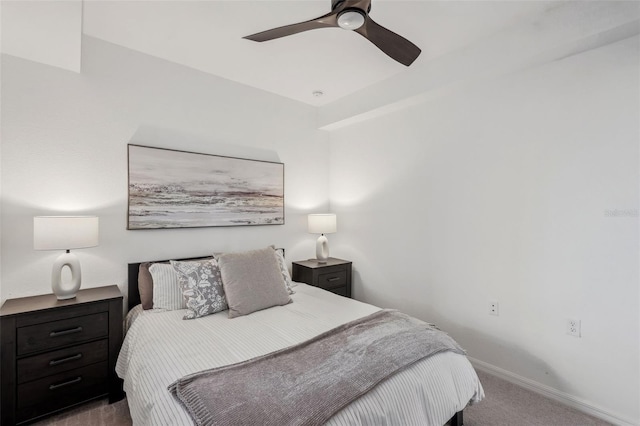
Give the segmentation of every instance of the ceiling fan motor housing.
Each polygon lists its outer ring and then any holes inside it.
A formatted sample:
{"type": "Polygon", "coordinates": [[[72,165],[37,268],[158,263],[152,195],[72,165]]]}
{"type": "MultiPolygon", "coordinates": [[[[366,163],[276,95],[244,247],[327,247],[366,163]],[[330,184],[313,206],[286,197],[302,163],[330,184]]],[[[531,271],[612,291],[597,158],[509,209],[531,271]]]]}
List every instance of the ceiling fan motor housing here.
{"type": "Polygon", "coordinates": [[[370,13],[371,7],[371,0],[332,0],[332,11],[338,8],[345,9],[358,9],[362,11],[366,14],[370,13]]]}

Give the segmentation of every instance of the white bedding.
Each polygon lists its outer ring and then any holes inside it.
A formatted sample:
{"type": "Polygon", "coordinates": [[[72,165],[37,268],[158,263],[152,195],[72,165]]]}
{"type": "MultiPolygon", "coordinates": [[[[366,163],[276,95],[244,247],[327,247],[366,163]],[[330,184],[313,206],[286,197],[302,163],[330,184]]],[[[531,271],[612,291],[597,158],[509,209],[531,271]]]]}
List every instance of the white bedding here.
{"type": "MultiPolygon", "coordinates": [[[[183,376],[207,369],[243,361],[299,343],[339,325],[378,311],[377,307],[339,296],[305,284],[299,284],[292,295],[293,303],[256,312],[247,316],[229,319],[226,311],[194,320],[182,320],[184,310],[161,312],[146,311],[140,314],[127,333],[117,362],[116,371],[123,380],[134,425],[193,425],[192,420],[180,404],[167,390],[167,386],[183,376]]],[[[476,374],[466,357],[450,352],[444,352],[423,360],[393,376],[359,399],[339,412],[329,421],[329,425],[399,425],[441,426],[469,403],[477,402],[483,398],[484,392],[476,374]]]]}

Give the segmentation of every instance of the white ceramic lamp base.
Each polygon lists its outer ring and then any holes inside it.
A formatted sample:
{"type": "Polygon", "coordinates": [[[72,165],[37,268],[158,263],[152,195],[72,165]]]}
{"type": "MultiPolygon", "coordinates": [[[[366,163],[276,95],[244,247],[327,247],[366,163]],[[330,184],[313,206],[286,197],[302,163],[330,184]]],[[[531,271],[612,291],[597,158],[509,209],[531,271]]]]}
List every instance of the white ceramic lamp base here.
{"type": "Polygon", "coordinates": [[[52,272],[52,290],[58,300],[63,300],[75,298],[77,292],[80,288],[81,284],[81,270],[79,260],[76,255],[69,252],[66,252],[57,258],[53,265],[52,272]],[[65,266],[69,267],[71,274],[71,280],[68,282],[62,283],[62,271],[65,266]]]}
{"type": "Polygon", "coordinates": [[[317,239],[316,246],[316,257],[319,263],[326,263],[329,256],[329,251],[328,240],[323,234],[317,239]]]}

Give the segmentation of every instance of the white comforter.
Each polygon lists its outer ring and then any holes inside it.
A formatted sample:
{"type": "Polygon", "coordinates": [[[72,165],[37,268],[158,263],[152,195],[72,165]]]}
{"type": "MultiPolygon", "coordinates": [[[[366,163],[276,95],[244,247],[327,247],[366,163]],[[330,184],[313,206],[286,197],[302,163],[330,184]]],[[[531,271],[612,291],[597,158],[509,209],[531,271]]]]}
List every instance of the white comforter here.
{"type": "MultiPolygon", "coordinates": [[[[229,320],[226,311],[195,320],[182,320],[185,311],[154,312],[149,310],[140,314],[127,333],[117,362],[116,371],[123,380],[134,425],[193,425],[192,420],[180,404],[167,390],[167,386],[179,378],[202,370],[239,362],[299,343],[339,325],[378,311],[377,307],[339,296],[305,284],[298,284],[292,297],[294,302],[285,306],[272,308],[229,320]]],[[[469,403],[478,402],[485,395],[475,372],[466,357],[450,352],[444,352],[428,358],[393,376],[339,412],[329,421],[329,425],[356,425],[441,426],[469,403]]]]}

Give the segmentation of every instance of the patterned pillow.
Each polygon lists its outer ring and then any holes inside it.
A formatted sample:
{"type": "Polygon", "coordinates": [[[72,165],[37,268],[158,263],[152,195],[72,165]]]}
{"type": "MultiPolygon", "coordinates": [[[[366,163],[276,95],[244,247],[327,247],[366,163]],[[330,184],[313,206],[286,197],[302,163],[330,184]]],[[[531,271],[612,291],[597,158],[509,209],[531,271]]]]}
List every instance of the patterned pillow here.
{"type": "Polygon", "coordinates": [[[283,277],[287,290],[290,295],[296,293],[292,288],[292,280],[285,261],[282,249],[276,249],[275,246],[269,246],[274,249],[276,257],[278,261],[278,265],[283,277]]]}
{"type": "Polygon", "coordinates": [[[153,282],[153,309],[168,310],[174,310],[185,309],[185,305],[184,301],[178,280],[178,275],[170,264],[154,263],[149,268],[153,282]]]}
{"type": "Polygon", "coordinates": [[[205,316],[228,309],[228,305],[222,283],[221,274],[216,260],[212,259],[208,259],[203,261],[171,261],[171,265],[178,274],[178,279],[188,311],[183,318],[184,320],[193,319],[205,316]]]}

